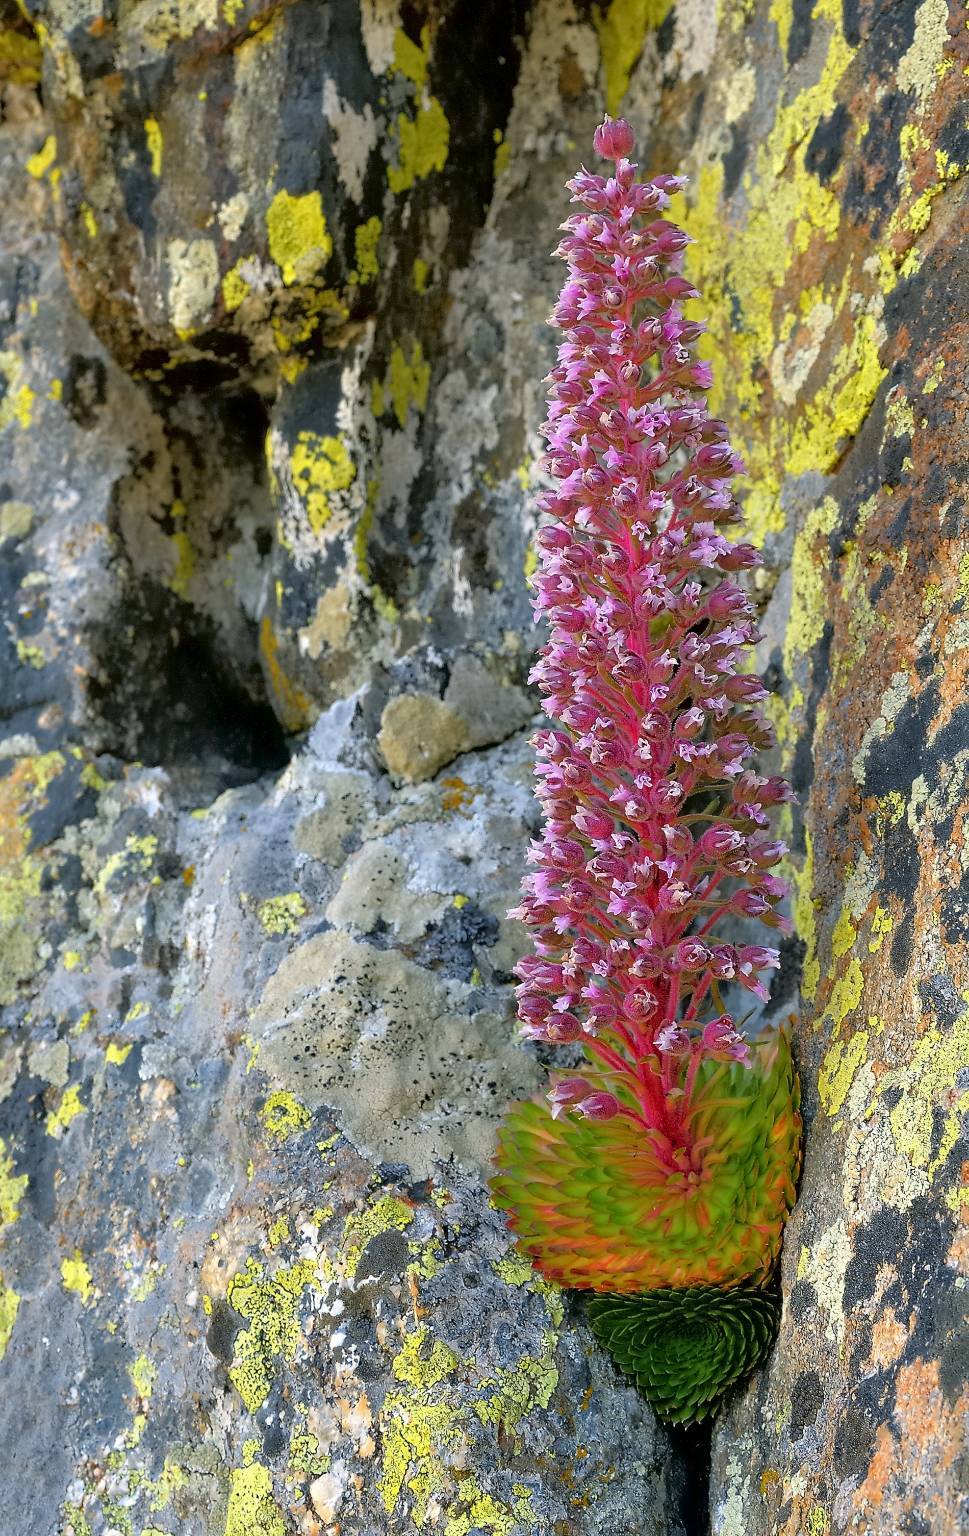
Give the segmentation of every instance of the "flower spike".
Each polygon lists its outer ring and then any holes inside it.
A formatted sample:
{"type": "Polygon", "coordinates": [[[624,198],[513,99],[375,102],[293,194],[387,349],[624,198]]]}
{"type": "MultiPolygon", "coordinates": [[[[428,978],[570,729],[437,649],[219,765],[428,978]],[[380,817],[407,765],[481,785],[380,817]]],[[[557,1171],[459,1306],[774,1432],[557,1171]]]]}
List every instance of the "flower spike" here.
{"type": "MultiPolygon", "coordinates": [[[[772,872],[787,848],[770,834],[771,809],[792,797],[786,782],[757,773],[755,756],[775,739],[760,706],[768,694],[749,664],[760,636],[752,603],[736,575],[759,565],[759,551],[735,537],[742,519],[730,485],[743,468],[724,424],[706,406],[712,370],[694,351],[704,326],[685,317],[683,302],[698,295],[681,272],[688,236],[664,215],[682,177],[637,178],[630,124],[607,118],[595,134],[595,150],[613,163],[608,177],[581,169],[568,185],[580,210],[566,220],[558,252],[570,269],[551,321],[565,332],[550,382],[546,459],[551,488],[540,496],[539,569],[533,581],[535,613],[551,634],[533,673],[552,723],[536,737],[536,771],[545,827],[531,849],[518,916],[530,930],[534,949],[517,967],[520,1017],[526,1036],[553,1045],[582,1043],[581,1075],[559,1076],[545,1099],[513,1107],[500,1134],[494,1192],[521,1244],[544,1274],[566,1285],[617,1295],[704,1295],[703,1316],[733,1287],[761,1287],[770,1277],[795,1191],[801,1133],[788,1035],[773,1028],[748,1039],[735,1007],[745,992],[767,1001],[764,974],[780,963],[776,948],[737,940],[738,923],[755,918],[781,934],[791,930],[780,905],[788,889],[772,872]]],[[[758,1357],[734,1332],[717,1354],[720,1390],[758,1357]]],[[[636,1380],[654,1380],[644,1363],[655,1329],[623,1312],[623,1338],[636,1338],[636,1380]]],[[[755,1337],[762,1342],[770,1308],[756,1308],[755,1337]]]]}

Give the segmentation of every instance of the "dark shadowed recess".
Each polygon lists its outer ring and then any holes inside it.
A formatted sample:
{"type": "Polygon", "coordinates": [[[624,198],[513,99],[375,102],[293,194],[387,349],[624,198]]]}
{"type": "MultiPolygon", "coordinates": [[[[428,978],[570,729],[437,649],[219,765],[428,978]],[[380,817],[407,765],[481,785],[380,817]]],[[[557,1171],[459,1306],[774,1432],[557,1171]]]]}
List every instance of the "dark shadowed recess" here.
{"type": "Polygon", "coordinates": [[[679,1478],[675,1507],[684,1536],[710,1536],[710,1490],[712,1427],[715,1420],[709,1419],[702,1423],[687,1427],[669,1426],[668,1430],[674,1463],[678,1466],[679,1478]]]}
{"type": "MultiPolygon", "coordinates": [[[[172,778],[176,795],[192,803],[279,770],[290,760],[285,734],[269,702],[259,658],[257,625],[240,615],[229,639],[210,618],[155,578],[128,568],[116,610],[89,635],[96,665],[88,684],[88,702],[96,749],[121,759],[165,768],[172,778]]],[[[203,364],[192,381],[217,417],[223,434],[223,451],[231,451],[265,504],[265,516],[255,538],[256,560],[266,561],[272,545],[272,521],[262,451],[267,425],[266,405],[254,391],[217,391],[203,364]]],[[[231,525],[220,528],[220,539],[231,545],[236,532],[231,525]]],[[[184,371],[176,388],[183,395],[187,382],[184,371]]],[[[119,560],[130,556],[119,537],[119,560]]],[[[208,445],[197,444],[200,455],[208,445]]]]}

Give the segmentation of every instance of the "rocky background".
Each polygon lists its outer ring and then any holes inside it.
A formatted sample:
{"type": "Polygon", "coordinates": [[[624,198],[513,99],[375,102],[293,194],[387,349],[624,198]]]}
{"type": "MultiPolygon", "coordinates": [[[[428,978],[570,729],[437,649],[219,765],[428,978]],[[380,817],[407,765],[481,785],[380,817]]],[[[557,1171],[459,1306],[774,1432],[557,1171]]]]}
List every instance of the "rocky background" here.
{"type": "Polygon", "coordinates": [[[949,0],[191,0],[0,0],[0,1130],[1,1530],[11,1536],[371,1536],[426,1530],[442,1536],[816,1536],[851,1531],[933,1536],[969,1529],[966,1145],[960,1120],[969,1104],[969,967],[967,961],[969,559],[965,517],[969,17],[949,0]],[[728,1405],[710,1437],[670,1437],[592,1343],[577,1302],[541,1282],[510,1248],[481,1184],[501,1107],[539,1081],[542,1066],[515,1038],[509,976],[523,939],[506,917],[537,810],[530,791],[530,604],[535,470],[563,188],[605,106],[633,119],[648,167],[691,174],[683,206],[723,412],[748,458],[748,518],[769,562],[758,591],[781,760],[800,796],[790,827],[797,928],[771,1006],[795,1013],[808,1123],[802,1194],[784,1246],[782,1332],[767,1369],[728,1405]]]}

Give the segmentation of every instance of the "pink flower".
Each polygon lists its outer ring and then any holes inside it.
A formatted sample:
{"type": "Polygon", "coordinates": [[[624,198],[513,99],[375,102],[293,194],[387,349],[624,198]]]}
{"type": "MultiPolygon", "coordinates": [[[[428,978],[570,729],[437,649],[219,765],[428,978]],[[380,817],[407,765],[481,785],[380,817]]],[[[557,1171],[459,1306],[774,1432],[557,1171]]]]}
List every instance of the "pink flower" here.
{"type": "Polygon", "coordinates": [[[733,1022],[727,1014],[704,1025],[702,1040],[704,1048],[708,1054],[719,1059],[730,1059],[748,1063],[751,1058],[750,1046],[734,1027],[733,1022]]]}
{"type": "Polygon", "coordinates": [[[552,1118],[557,1118],[567,1109],[574,1106],[588,1096],[592,1091],[592,1084],[584,1078],[576,1077],[558,1079],[549,1091],[547,1097],[552,1106],[552,1118]]]}

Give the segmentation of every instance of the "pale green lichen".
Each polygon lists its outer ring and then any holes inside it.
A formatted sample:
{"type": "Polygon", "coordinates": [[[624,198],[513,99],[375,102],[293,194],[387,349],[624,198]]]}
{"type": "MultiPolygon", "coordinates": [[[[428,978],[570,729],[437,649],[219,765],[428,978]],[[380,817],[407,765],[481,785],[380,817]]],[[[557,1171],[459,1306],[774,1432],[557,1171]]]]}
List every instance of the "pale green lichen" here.
{"type": "Polygon", "coordinates": [[[272,936],[294,934],[298,931],[300,919],[307,914],[308,908],[305,900],[301,894],[295,891],[267,899],[260,904],[257,910],[257,917],[265,932],[272,936]]]}
{"type": "Polygon", "coordinates": [[[0,1362],[3,1359],[13,1331],[22,1297],[13,1289],[5,1284],[2,1271],[0,1271],[0,1362]]]}

